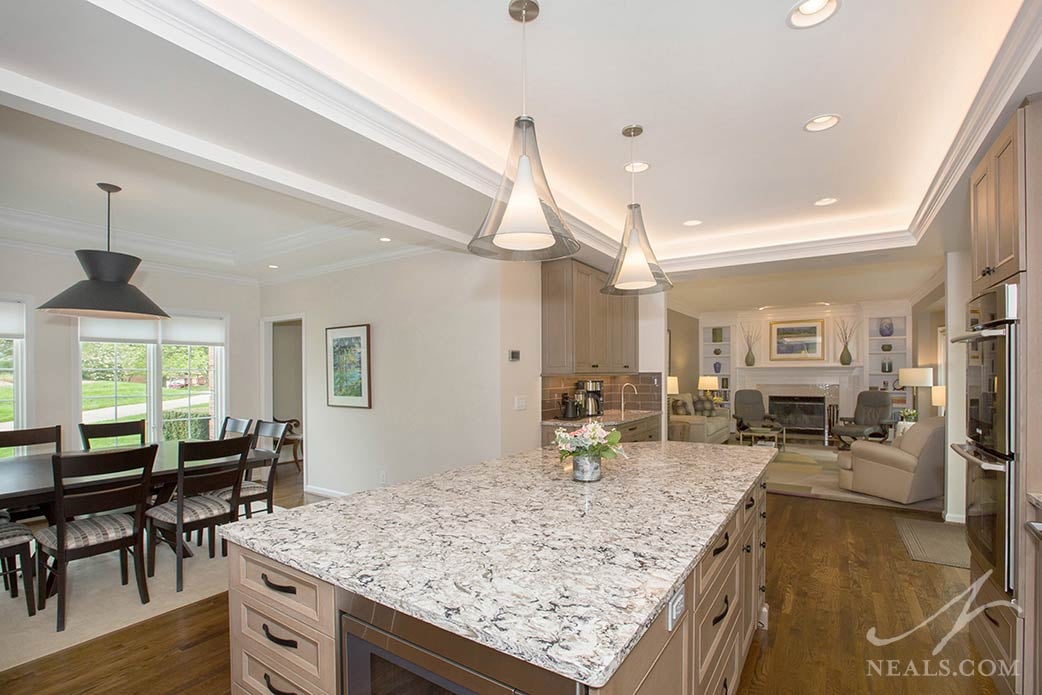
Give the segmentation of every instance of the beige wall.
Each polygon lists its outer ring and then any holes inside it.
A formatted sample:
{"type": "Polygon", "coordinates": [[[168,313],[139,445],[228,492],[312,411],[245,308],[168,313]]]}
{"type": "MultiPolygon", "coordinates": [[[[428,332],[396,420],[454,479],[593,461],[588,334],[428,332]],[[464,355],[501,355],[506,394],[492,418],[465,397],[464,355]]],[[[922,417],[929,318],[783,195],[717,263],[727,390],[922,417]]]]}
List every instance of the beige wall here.
{"type": "Polygon", "coordinates": [[[411,479],[539,445],[539,265],[505,264],[455,252],[431,252],[394,261],[262,288],[263,313],[267,316],[304,314],[307,399],[305,403],[306,486],[316,492],[347,493],[411,479]],[[325,327],[371,323],[372,409],[340,408],[326,406],[325,327]],[[513,411],[514,396],[528,394],[527,410],[513,411]],[[511,347],[522,350],[522,361],[509,364],[506,351],[511,347]]]}
{"type": "Polygon", "coordinates": [[[668,375],[678,377],[680,393],[694,393],[697,389],[699,373],[701,339],[698,319],[689,316],[674,310],[667,310],[667,322],[671,340],[670,362],[668,369],[668,375]]]}
{"type": "MultiPolygon", "coordinates": [[[[66,447],[79,448],[77,429],[81,407],[76,399],[79,376],[78,353],[78,325],[76,319],[37,312],[36,307],[84,277],[83,272],[72,252],[47,249],[33,250],[5,246],[0,248],[0,296],[25,300],[27,304],[28,426],[62,425],[66,447]]],[[[228,329],[227,411],[254,418],[260,413],[259,378],[259,288],[255,283],[218,279],[196,273],[152,269],[146,266],[136,273],[133,282],[169,313],[194,313],[225,316],[228,329]]]]}
{"type": "Polygon", "coordinates": [[[295,419],[303,421],[303,384],[302,321],[277,322],[272,325],[272,415],[282,420],[295,419]]]}

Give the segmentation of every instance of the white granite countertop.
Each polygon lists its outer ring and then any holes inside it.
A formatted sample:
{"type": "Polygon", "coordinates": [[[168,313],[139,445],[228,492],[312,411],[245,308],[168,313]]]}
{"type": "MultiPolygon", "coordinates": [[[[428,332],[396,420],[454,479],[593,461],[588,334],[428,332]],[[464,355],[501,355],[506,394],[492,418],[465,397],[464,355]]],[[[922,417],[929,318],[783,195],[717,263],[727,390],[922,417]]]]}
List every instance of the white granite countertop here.
{"type": "Polygon", "coordinates": [[[540,425],[570,428],[577,428],[592,422],[599,422],[606,426],[615,426],[638,421],[661,415],[661,411],[652,411],[628,409],[624,418],[621,410],[612,409],[605,411],[599,416],[575,419],[564,419],[560,418],[543,420],[540,425]]]}
{"type": "Polygon", "coordinates": [[[569,463],[559,464],[555,449],[546,448],[435,475],[424,479],[305,506],[220,527],[226,539],[381,604],[594,688],[606,683],[698,561],[721,526],[734,514],[742,497],[776,453],[775,449],[677,442],[650,442],[624,445],[629,458],[604,461],[604,478],[596,483],[572,482],[569,463]]]}

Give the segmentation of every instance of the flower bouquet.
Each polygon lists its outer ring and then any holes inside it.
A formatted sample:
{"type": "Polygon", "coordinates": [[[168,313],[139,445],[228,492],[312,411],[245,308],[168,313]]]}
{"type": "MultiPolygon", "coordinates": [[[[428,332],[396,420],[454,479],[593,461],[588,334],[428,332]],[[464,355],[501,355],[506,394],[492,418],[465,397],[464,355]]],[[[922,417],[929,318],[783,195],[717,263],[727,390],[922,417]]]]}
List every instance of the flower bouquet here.
{"type": "Polygon", "coordinates": [[[593,422],[571,432],[563,428],[557,428],[555,435],[555,442],[558,447],[561,462],[569,457],[573,457],[573,479],[583,482],[591,482],[599,480],[601,476],[600,465],[602,459],[610,459],[623,452],[620,444],[622,434],[614,428],[608,432],[600,422],[593,422]]]}
{"type": "Polygon", "coordinates": [[[919,415],[917,409],[905,408],[900,411],[900,416],[903,421],[910,422],[917,422],[919,415]]]}

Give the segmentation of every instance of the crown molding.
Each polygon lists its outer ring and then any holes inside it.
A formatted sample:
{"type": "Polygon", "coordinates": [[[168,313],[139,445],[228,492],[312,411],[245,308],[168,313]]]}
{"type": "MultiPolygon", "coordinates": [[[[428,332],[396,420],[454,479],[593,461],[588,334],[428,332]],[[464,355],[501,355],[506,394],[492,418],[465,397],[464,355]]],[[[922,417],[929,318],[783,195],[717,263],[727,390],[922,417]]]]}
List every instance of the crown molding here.
{"type": "Polygon", "coordinates": [[[296,233],[282,234],[277,238],[264,242],[249,250],[236,256],[236,262],[245,263],[262,261],[288,253],[315,247],[360,231],[373,229],[376,225],[354,216],[346,216],[334,222],[316,225],[296,233]]]}
{"type": "Polygon", "coordinates": [[[922,238],[956,186],[972,163],[995,123],[999,120],[1028,69],[1042,48],[1042,0],[1025,0],[997,54],[925,196],[909,226],[917,241],[922,238]]]}

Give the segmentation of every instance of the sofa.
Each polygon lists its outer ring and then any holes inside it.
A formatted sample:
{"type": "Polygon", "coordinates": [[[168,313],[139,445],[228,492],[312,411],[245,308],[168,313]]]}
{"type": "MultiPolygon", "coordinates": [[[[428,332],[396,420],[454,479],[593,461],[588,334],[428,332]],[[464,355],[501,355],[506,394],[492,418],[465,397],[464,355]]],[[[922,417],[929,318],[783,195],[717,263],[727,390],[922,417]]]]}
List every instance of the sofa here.
{"type": "Polygon", "coordinates": [[[945,419],[938,417],[919,421],[891,444],[858,440],[853,443],[849,451],[840,451],[838,458],[840,487],[845,489],[878,497],[903,504],[909,504],[937,497],[944,494],[945,449],[945,419]]]}
{"type": "Polygon", "coordinates": [[[726,443],[730,437],[730,414],[726,409],[715,407],[710,399],[697,398],[688,393],[668,395],[668,427],[670,440],[709,443],[726,443]]]}

